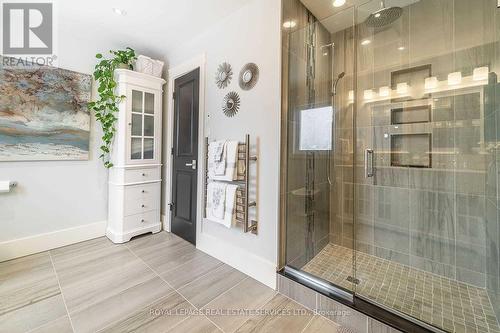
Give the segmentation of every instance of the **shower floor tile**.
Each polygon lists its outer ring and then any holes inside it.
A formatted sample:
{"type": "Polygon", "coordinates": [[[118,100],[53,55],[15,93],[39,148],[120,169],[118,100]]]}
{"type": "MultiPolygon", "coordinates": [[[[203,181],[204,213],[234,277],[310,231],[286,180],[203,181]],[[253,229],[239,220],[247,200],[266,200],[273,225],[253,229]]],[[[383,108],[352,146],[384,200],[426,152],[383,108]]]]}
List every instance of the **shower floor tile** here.
{"type": "Polygon", "coordinates": [[[356,256],[356,277],[360,283],[354,287],[346,278],[353,276],[353,250],[330,243],[308,263],[304,266],[302,270],[347,289],[354,290],[358,295],[362,295],[378,303],[412,316],[449,332],[466,333],[472,332],[499,333],[500,329],[495,313],[486,290],[384,259],[357,251],[356,256]]]}

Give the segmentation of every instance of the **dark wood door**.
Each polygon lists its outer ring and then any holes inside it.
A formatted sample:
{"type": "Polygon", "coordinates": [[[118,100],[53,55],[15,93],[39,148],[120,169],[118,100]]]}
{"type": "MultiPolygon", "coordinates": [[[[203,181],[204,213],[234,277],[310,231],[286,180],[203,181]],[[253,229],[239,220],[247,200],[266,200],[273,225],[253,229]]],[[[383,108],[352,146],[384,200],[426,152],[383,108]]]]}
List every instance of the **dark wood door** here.
{"type": "Polygon", "coordinates": [[[196,245],[197,194],[198,152],[199,95],[199,69],[197,69],[175,80],[174,89],[174,127],[172,179],[171,232],[196,245]]]}

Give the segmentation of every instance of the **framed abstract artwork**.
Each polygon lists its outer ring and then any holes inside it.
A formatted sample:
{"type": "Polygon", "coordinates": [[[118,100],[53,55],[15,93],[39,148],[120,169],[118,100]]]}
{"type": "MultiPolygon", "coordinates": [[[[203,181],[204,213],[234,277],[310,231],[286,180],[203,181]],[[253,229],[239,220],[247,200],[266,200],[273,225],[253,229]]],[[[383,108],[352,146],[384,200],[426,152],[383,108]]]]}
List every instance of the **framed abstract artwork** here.
{"type": "Polygon", "coordinates": [[[88,160],[89,156],[90,122],[90,113],[87,106],[91,96],[91,76],[59,68],[31,65],[16,68],[6,67],[0,68],[0,161],[76,160],[88,160]]]}

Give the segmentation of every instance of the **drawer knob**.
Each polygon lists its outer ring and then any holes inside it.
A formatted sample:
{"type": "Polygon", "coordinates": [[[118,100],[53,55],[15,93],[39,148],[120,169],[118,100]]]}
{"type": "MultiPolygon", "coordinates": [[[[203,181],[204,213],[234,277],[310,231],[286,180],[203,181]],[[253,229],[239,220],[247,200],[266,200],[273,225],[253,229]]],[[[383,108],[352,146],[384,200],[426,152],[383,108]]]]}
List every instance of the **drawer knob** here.
{"type": "Polygon", "coordinates": [[[146,221],[143,219],[141,219],[141,223],[144,223],[146,221]]]}
{"type": "Polygon", "coordinates": [[[143,208],[146,206],[143,204],[142,207],[143,208]]]}
{"type": "Polygon", "coordinates": [[[142,193],[145,193],[145,190],[142,190],[142,193]]]}
{"type": "Polygon", "coordinates": [[[144,173],[142,173],[143,178],[145,176],[147,175],[144,173]]]}

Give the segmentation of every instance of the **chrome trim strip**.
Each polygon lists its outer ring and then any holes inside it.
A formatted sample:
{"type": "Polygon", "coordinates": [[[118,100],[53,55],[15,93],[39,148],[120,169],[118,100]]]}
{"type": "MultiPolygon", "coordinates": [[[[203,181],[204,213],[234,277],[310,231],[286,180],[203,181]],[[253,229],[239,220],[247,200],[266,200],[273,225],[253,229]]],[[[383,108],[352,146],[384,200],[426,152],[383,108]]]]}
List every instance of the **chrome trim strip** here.
{"type": "Polygon", "coordinates": [[[304,283],[305,285],[310,286],[315,290],[319,292],[327,295],[332,294],[352,304],[354,303],[354,298],[353,294],[334,285],[327,282],[321,280],[314,276],[310,274],[293,268],[289,266],[285,266],[284,271],[285,275],[289,275],[304,283]]]}

